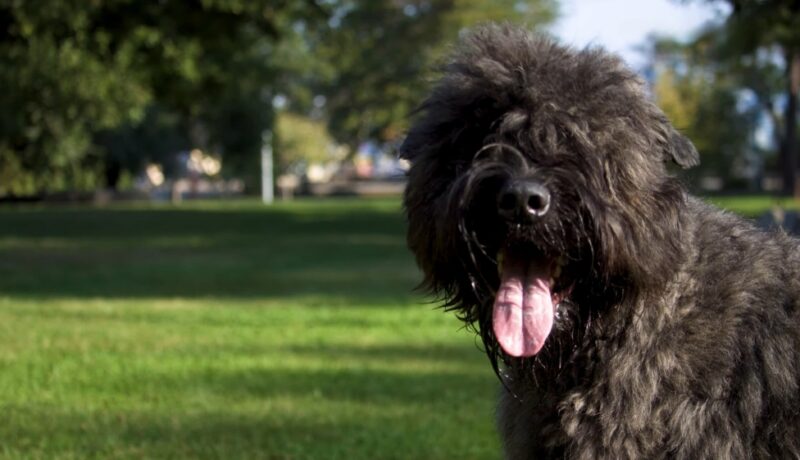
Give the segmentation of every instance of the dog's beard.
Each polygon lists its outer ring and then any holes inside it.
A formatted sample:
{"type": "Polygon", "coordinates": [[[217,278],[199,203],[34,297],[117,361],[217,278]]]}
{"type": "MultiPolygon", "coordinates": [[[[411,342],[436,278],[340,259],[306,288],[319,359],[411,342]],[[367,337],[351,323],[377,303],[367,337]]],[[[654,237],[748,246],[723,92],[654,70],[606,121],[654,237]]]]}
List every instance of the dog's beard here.
{"type": "MultiPolygon", "coordinates": [[[[502,184],[529,168],[520,152],[512,149],[510,154],[498,154],[478,159],[461,175],[452,188],[450,209],[457,209],[458,230],[463,250],[458,251],[467,279],[464,284],[468,285],[480,307],[478,318],[481,334],[490,356],[494,353],[507,357],[531,357],[540,353],[551,338],[554,328],[561,335],[574,336],[573,325],[576,316],[567,305],[573,288],[579,281],[587,278],[594,264],[594,245],[589,230],[591,223],[584,208],[566,209],[564,203],[582,203],[577,190],[561,186],[570,179],[559,176],[560,172],[543,170],[539,172],[555,195],[553,206],[545,216],[532,222],[515,224],[503,221],[497,214],[497,197],[502,184]]],[[[509,151],[504,145],[500,152],[509,151]]]]}

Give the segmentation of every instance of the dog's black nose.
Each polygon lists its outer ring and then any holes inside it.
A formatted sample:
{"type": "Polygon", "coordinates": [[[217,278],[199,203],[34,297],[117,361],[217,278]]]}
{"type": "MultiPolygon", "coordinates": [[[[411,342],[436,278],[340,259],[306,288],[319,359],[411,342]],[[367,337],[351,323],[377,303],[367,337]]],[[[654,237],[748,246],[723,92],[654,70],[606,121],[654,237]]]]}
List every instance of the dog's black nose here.
{"type": "Polygon", "coordinates": [[[550,205],[550,194],[546,187],[538,181],[527,179],[516,179],[508,182],[503,188],[499,194],[498,199],[498,210],[500,215],[507,220],[511,221],[524,220],[540,217],[546,214],[550,205]]]}

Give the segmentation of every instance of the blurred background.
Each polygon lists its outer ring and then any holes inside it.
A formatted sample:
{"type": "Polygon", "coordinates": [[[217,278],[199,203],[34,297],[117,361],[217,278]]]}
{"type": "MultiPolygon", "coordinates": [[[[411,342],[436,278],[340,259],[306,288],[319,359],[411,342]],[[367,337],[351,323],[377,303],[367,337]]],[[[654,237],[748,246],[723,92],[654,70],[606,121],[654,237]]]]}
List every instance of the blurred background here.
{"type": "Polygon", "coordinates": [[[797,163],[797,88],[800,84],[798,5],[791,1],[627,1],[549,0],[524,1],[434,0],[341,1],[337,0],[229,1],[223,0],[138,2],[118,1],[16,1],[0,8],[0,76],[2,112],[0,119],[0,200],[76,200],[102,202],[123,199],[176,200],[262,193],[262,152],[272,159],[266,179],[279,196],[343,194],[374,191],[396,192],[401,186],[357,186],[362,180],[402,181],[404,166],[393,153],[447,48],[465,27],[487,20],[518,22],[577,46],[601,46],[618,53],[647,80],[653,96],[676,125],[692,138],[702,155],[702,164],[686,177],[699,192],[794,194],[797,163]]]}
{"type": "Polygon", "coordinates": [[[400,199],[407,166],[394,153],[448,48],[467,27],[490,20],[519,23],[577,47],[600,46],[620,54],[645,80],[654,99],[700,150],[701,166],[680,174],[694,192],[747,217],[797,231],[798,93],[800,86],[800,5],[794,0],[381,0],[163,0],[147,2],[128,0],[0,1],[0,417],[0,458],[265,458],[270,459],[499,458],[499,448],[492,424],[496,379],[473,333],[414,288],[421,277],[405,245],[400,199]]]}

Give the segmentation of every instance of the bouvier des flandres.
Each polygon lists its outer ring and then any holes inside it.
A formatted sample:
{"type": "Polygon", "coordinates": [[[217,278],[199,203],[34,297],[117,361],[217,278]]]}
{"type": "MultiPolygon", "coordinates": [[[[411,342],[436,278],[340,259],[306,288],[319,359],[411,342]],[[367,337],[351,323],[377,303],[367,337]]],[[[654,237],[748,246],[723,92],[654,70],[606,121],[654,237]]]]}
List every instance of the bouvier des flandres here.
{"type": "Polygon", "coordinates": [[[690,142],[676,131],[647,95],[642,82],[615,57],[596,49],[576,51],[511,26],[485,26],[467,34],[444,69],[444,74],[423,105],[400,151],[412,163],[405,199],[409,228],[408,243],[424,273],[424,285],[480,334],[485,350],[502,384],[497,420],[507,458],[711,459],[796,458],[800,455],[800,272],[800,254],[796,241],[782,233],[766,234],[745,220],[692,198],[668,171],[668,162],[686,168],[698,164],[698,154],[690,142]]]}

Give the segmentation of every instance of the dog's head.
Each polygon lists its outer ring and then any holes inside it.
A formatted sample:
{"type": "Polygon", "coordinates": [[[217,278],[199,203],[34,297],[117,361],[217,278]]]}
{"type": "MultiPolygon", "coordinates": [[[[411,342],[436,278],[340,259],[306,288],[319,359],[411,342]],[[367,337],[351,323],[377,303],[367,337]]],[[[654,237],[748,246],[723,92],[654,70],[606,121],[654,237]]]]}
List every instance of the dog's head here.
{"type": "Polygon", "coordinates": [[[575,318],[608,306],[589,303],[590,298],[610,299],[665,282],[679,255],[680,212],[686,198],[679,184],[666,172],[668,160],[686,168],[698,163],[698,154],[690,143],[673,129],[662,112],[646,97],[642,82],[615,57],[598,50],[575,51],[511,26],[484,26],[465,37],[444,70],[444,74],[424,104],[399,153],[411,162],[404,202],[409,222],[408,243],[425,275],[424,287],[439,295],[469,323],[477,326],[492,359],[532,356],[545,351],[553,327],[576,328],[575,318]]]}

